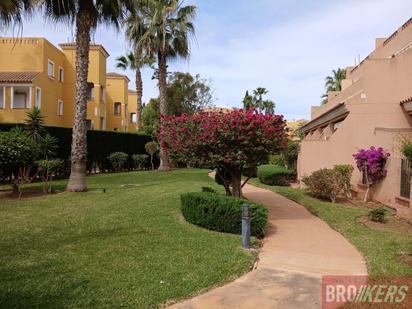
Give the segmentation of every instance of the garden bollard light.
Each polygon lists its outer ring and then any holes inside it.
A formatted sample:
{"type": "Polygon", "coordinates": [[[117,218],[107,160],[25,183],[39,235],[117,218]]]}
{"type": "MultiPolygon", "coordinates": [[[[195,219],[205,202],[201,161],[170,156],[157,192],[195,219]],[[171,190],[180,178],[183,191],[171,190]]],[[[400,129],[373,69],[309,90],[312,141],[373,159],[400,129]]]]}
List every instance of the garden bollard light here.
{"type": "Polygon", "coordinates": [[[242,205],[242,247],[245,249],[249,249],[250,247],[250,222],[249,209],[249,205],[246,203],[242,205]]]}

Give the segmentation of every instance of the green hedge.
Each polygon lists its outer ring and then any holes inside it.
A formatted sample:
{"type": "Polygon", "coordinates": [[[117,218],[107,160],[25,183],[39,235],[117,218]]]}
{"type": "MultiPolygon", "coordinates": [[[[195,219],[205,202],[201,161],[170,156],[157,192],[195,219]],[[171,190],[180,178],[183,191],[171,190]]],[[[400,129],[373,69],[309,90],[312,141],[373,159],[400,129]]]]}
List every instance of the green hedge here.
{"type": "MultiPolygon", "coordinates": [[[[93,165],[98,165],[100,169],[107,170],[111,170],[112,167],[108,158],[111,153],[118,152],[123,152],[128,154],[129,156],[126,168],[133,168],[133,161],[131,157],[134,154],[145,154],[145,144],[153,139],[150,136],[139,133],[129,133],[106,131],[89,130],[87,133],[88,161],[88,169],[91,169],[93,165]]],[[[68,160],[70,156],[71,150],[72,128],[67,128],[46,126],[45,128],[48,133],[57,138],[59,147],[55,157],[65,160],[68,160]]],[[[18,125],[0,123],[0,131],[7,131],[18,125]]]]}
{"type": "Polygon", "coordinates": [[[287,186],[296,180],[296,171],[286,169],[286,168],[274,165],[263,165],[259,166],[257,174],[258,177],[261,182],[268,185],[287,186]]]}
{"type": "Polygon", "coordinates": [[[241,234],[242,206],[246,201],[250,206],[251,224],[251,235],[258,237],[263,237],[266,229],[268,218],[268,209],[262,205],[236,198],[219,195],[214,193],[204,192],[195,192],[193,193],[186,193],[181,195],[181,203],[183,215],[188,222],[212,230],[236,234],[241,234]]]}

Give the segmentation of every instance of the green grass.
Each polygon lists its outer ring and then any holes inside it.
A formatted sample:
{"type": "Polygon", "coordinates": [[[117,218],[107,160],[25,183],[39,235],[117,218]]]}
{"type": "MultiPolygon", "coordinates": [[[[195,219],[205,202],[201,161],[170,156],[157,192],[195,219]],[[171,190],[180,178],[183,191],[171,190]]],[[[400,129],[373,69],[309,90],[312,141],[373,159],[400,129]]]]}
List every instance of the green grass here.
{"type": "Polygon", "coordinates": [[[310,211],[321,218],[336,230],[343,234],[364,256],[367,262],[369,275],[393,275],[397,276],[408,275],[412,275],[412,268],[399,260],[399,254],[412,254],[412,236],[395,231],[386,231],[373,229],[366,226],[358,221],[361,217],[367,216],[369,212],[367,208],[337,204],[321,201],[310,196],[302,190],[285,187],[275,187],[262,184],[256,179],[252,179],[251,183],[258,186],[278,193],[305,206],[310,211]]]}
{"type": "MultiPolygon", "coordinates": [[[[207,171],[186,169],[167,173],[153,172],[142,172],[94,176],[88,178],[90,191],[86,193],[64,193],[21,200],[0,200],[0,308],[116,308],[121,307],[144,308],[156,308],[163,303],[188,297],[203,289],[217,285],[241,275],[249,270],[255,256],[242,250],[240,236],[213,232],[193,226],[182,219],[180,212],[180,192],[200,191],[202,186],[217,187],[207,175],[207,171]],[[121,184],[137,184],[137,187],[122,187],[121,184]],[[106,187],[106,194],[94,189],[106,187]]],[[[66,181],[58,181],[54,185],[63,189],[66,181]]],[[[27,186],[32,188],[40,185],[27,186]]]]}

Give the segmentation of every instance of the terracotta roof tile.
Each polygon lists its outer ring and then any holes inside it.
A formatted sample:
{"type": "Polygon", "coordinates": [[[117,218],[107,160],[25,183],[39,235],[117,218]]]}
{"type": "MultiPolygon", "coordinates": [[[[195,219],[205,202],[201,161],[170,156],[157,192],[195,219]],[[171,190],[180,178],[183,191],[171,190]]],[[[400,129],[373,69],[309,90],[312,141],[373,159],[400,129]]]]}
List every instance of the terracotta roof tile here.
{"type": "Polygon", "coordinates": [[[40,73],[41,72],[0,72],[0,83],[31,83],[40,73]]]}

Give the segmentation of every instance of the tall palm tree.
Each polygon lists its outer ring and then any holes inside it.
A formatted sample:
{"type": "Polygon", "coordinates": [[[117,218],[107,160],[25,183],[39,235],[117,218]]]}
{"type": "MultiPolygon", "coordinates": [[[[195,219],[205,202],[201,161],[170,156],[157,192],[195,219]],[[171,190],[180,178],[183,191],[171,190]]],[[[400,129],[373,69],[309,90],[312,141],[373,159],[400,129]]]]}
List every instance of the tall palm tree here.
{"type": "Polygon", "coordinates": [[[253,91],[254,96],[255,98],[256,104],[255,108],[262,110],[264,109],[263,102],[263,95],[267,94],[269,92],[265,89],[267,88],[259,87],[253,91]]]}
{"type": "Polygon", "coordinates": [[[99,24],[113,25],[117,28],[124,18],[126,11],[131,11],[135,9],[135,1],[131,0],[119,0],[115,1],[101,0],[41,0],[39,2],[44,10],[46,17],[54,21],[68,21],[76,25],[76,84],[75,107],[75,114],[72,137],[71,160],[71,172],[67,190],[76,192],[87,191],[86,174],[87,150],[87,129],[86,125],[87,109],[87,83],[89,60],[90,41],[91,33],[96,29],[99,24]]]}
{"type": "MultiPolygon", "coordinates": [[[[346,77],[346,70],[339,68],[336,70],[332,70],[332,76],[327,76],[325,80],[325,88],[327,92],[332,91],[341,91],[342,89],[342,82],[346,77]]],[[[322,105],[327,103],[328,101],[328,95],[327,93],[323,95],[322,96],[322,105]]]]}
{"type": "Polygon", "coordinates": [[[266,115],[273,115],[275,110],[275,102],[271,100],[266,100],[262,102],[262,112],[263,110],[266,115]]]}
{"type": "MultiPolygon", "coordinates": [[[[191,5],[183,6],[183,0],[147,0],[145,5],[142,5],[135,17],[136,28],[141,30],[135,32],[136,36],[135,41],[146,49],[153,52],[157,58],[159,72],[158,79],[160,106],[160,111],[161,115],[167,115],[168,111],[167,92],[167,62],[178,58],[187,59],[190,54],[190,44],[195,32],[193,21],[196,15],[197,8],[191,5]]],[[[168,155],[165,147],[161,145],[160,150],[160,162],[159,170],[170,170],[168,155]]],[[[160,121],[160,129],[162,124],[160,121]]]]}
{"type": "Polygon", "coordinates": [[[22,14],[25,12],[30,12],[33,7],[35,1],[25,0],[0,0],[0,30],[4,30],[1,28],[6,28],[13,25],[21,25],[22,21],[22,14]]]}
{"type": "Polygon", "coordinates": [[[136,114],[136,118],[137,130],[141,131],[142,127],[142,104],[143,88],[143,84],[141,70],[145,65],[150,65],[154,62],[153,58],[144,54],[143,53],[141,48],[137,48],[135,53],[130,52],[125,55],[121,56],[115,59],[117,60],[116,67],[125,70],[129,68],[135,72],[135,84],[137,96],[136,114]]]}

